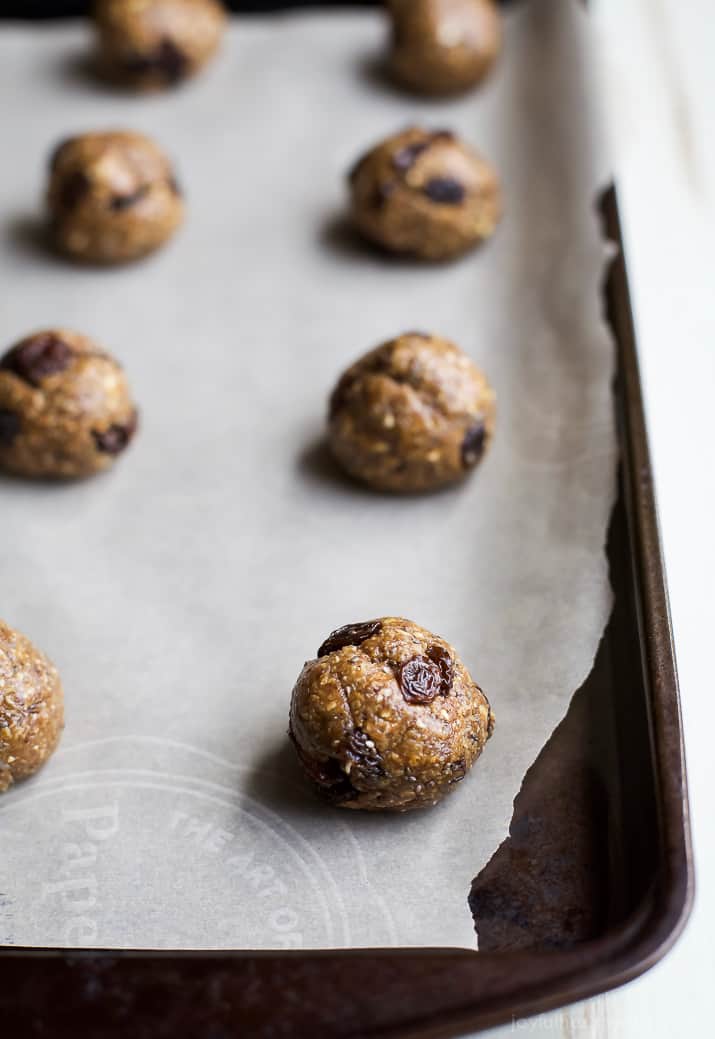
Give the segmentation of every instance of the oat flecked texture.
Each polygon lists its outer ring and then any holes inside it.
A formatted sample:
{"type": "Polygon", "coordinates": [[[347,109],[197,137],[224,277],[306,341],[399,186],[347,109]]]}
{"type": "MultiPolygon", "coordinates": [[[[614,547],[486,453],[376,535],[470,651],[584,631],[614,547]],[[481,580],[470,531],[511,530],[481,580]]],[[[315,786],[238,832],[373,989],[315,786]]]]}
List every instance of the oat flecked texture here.
{"type": "Polygon", "coordinates": [[[321,649],[318,658],[306,663],[293,691],[290,715],[290,734],[304,770],[323,797],[336,806],[351,809],[405,811],[436,804],[461,781],[481,753],[494,728],[494,717],[487,699],[449,643],[406,619],[385,617],[373,622],[348,626],[335,632],[321,649]]]}
{"type": "Polygon", "coordinates": [[[329,412],[329,443],[334,456],[347,473],[379,490],[397,492],[430,491],[462,479],[477,466],[493,437],[495,418],[495,395],[484,375],[459,347],[445,339],[419,332],[409,332],[376,348],[346,370],[332,394],[329,412]]]}
{"type": "Polygon", "coordinates": [[[0,470],[20,476],[44,478],[72,478],[85,477],[109,468],[130,443],[136,431],[138,417],[123,370],[116,361],[86,336],[64,329],[37,332],[23,339],[0,357],[0,470]]]}
{"type": "Polygon", "coordinates": [[[498,177],[489,163],[448,130],[430,131],[413,126],[381,142],[359,160],[349,174],[352,216],[356,228],[369,240],[386,250],[430,261],[446,260],[460,255],[493,235],[501,215],[501,192],[498,177]]]}
{"type": "Polygon", "coordinates": [[[93,264],[119,264],[138,259],[154,251],[168,240],[183,220],[184,204],[170,161],[155,142],[142,134],[129,131],[90,132],[67,140],[56,147],[51,159],[47,200],[50,216],[50,230],[57,249],[76,261],[93,264]]]}
{"type": "Polygon", "coordinates": [[[227,21],[226,12],[220,0],[97,0],[92,11],[98,38],[98,71],[106,78],[140,90],[154,90],[170,87],[195,74],[212,58],[222,39],[227,21]]]}
{"type": "Polygon", "coordinates": [[[0,620],[0,793],[4,792],[15,782],[33,774],[47,761],[57,747],[64,723],[63,691],[56,668],[26,637],[12,629],[0,620]]]}
{"type": "Polygon", "coordinates": [[[482,82],[491,70],[501,50],[502,42],[501,16],[494,0],[387,0],[392,19],[392,45],[389,60],[391,73],[398,83],[414,92],[429,95],[441,95],[461,92],[482,82]]]}

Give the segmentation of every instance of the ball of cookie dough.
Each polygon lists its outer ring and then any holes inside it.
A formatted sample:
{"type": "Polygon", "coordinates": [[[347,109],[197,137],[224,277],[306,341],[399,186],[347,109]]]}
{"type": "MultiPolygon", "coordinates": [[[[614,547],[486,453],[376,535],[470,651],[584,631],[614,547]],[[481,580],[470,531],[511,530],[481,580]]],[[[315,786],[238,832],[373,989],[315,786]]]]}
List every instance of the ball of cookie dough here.
{"type": "Polygon", "coordinates": [[[57,747],[64,722],[63,690],[55,667],[26,637],[12,629],[0,620],[0,793],[6,791],[14,782],[34,774],[49,758],[57,747]]]}
{"type": "Polygon", "coordinates": [[[99,44],[99,70],[107,78],[141,90],[159,89],[173,85],[193,75],[206,64],[218,48],[226,26],[226,12],[219,0],[97,0],[94,7],[94,18],[99,44]]]}
{"type": "Polygon", "coordinates": [[[51,160],[48,196],[52,236],[59,250],[76,261],[99,264],[119,264],[140,258],[154,251],[168,240],[183,220],[184,209],[181,193],[168,158],[151,139],[135,132],[101,132],[84,134],[63,142],[55,151],[51,160]]]}
{"type": "Polygon", "coordinates": [[[374,349],[346,370],[333,391],[329,405],[328,428],[329,445],[336,460],[349,475],[381,491],[414,492],[434,490],[464,478],[481,460],[492,438],[495,421],[495,396],[485,376],[455,344],[439,337],[410,331],[374,349]]]}
{"type": "Polygon", "coordinates": [[[124,373],[116,361],[85,336],[61,329],[38,332],[22,340],[0,358],[0,469],[21,476],[47,478],[70,478],[85,477],[109,468],[130,443],[137,427],[137,414],[124,373]]]}
{"type": "Polygon", "coordinates": [[[432,261],[450,259],[463,253],[493,234],[501,214],[501,194],[498,180],[493,168],[449,131],[429,131],[419,128],[409,128],[379,144],[360,159],[349,174],[353,220],[358,230],[373,243],[390,251],[432,261]]]}
{"type": "Polygon", "coordinates": [[[501,17],[494,0],[388,0],[393,29],[390,67],[393,77],[402,85],[415,92],[434,95],[461,92],[481,82],[492,68],[501,48],[502,36],[501,17]]]}
{"type": "Polygon", "coordinates": [[[336,806],[353,809],[405,811],[435,804],[462,779],[479,756],[495,725],[489,702],[449,643],[407,619],[387,617],[342,627],[329,636],[314,659],[305,664],[292,694],[289,733],[303,768],[321,794],[336,806]]]}

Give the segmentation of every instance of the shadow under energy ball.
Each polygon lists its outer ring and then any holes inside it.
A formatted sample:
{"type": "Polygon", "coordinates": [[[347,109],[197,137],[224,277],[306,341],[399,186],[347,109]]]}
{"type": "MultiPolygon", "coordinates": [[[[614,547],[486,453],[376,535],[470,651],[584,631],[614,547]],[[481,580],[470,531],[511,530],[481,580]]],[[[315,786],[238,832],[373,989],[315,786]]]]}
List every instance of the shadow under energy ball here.
{"type": "Polygon", "coordinates": [[[337,807],[373,811],[406,811],[436,804],[462,780],[481,753],[494,728],[494,716],[487,699],[449,643],[408,620],[391,616],[338,628],[320,647],[316,659],[306,662],[292,693],[289,733],[302,766],[320,796],[337,807]]]}

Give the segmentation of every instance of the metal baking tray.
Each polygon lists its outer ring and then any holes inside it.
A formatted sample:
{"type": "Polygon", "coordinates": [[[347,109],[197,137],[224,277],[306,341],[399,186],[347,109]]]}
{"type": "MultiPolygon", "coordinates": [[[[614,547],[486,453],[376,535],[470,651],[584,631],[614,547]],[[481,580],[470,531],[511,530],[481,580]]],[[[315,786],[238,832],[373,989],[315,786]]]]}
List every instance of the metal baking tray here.
{"type": "Polygon", "coordinates": [[[528,773],[517,799],[509,836],[474,882],[471,902],[479,921],[479,953],[445,949],[312,953],[168,953],[0,948],[0,1019],[7,1031],[23,1035],[160,1036],[232,1037],[236,1036],[421,1037],[455,1036],[542,1011],[612,988],[647,970],[669,949],[684,925],[692,899],[693,873],[676,669],[616,195],[612,188],[601,201],[605,230],[618,249],[605,286],[605,303],[618,350],[618,373],[614,388],[622,460],[608,546],[615,605],[591,675],[574,697],[568,713],[528,773]]]}

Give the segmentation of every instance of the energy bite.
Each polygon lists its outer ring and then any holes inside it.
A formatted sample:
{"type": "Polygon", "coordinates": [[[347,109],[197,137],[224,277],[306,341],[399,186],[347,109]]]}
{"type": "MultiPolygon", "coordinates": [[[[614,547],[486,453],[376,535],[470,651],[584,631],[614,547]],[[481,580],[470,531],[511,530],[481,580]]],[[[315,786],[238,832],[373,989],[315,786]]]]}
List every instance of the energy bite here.
{"type": "Polygon", "coordinates": [[[361,158],[349,174],[352,219],[357,229],[373,243],[390,251],[432,261],[447,260],[465,252],[493,234],[501,214],[501,191],[496,173],[488,163],[447,130],[429,131],[414,126],[383,141],[361,158]]]}
{"type": "Polygon", "coordinates": [[[139,133],[124,131],[87,133],[65,141],[56,148],[51,160],[47,198],[54,242],[61,252],[78,261],[97,264],[119,264],[140,258],[154,251],[168,240],[183,220],[184,207],[180,191],[170,162],[155,142],[139,133]]]}
{"type": "Polygon", "coordinates": [[[137,428],[138,417],[123,371],[117,362],[90,339],[80,334],[61,329],[43,331],[27,337],[7,351],[0,361],[0,469],[20,476],[44,478],[70,478],[85,477],[109,468],[130,443],[137,428]]]}
{"type": "Polygon", "coordinates": [[[412,91],[430,95],[440,95],[461,92],[481,82],[491,70],[501,50],[502,38],[501,16],[494,0],[387,0],[392,20],[392,47],[390,55],[390,69],[395,80],[412,91]]]}
{"type": "Polygon", "coordinates": [[[489,702],[449,643],[406,619],[388,617],[338,628],[319,648],[317,658],[306,663],[292,693],[289,732],[302,766],[320,794],[332,804],[350,809],[404,811],[436,804],[464,778],[493,732],[494,718],[489,702]]]}
{"type": "Polygon", "coordinates": [[[0,793],[5,792],[14,782],[34,774],[50,757],[58,745],[64,722],[63,692],[58,673],[53,665],[26,637],[15,631],[0,620],[0,793]]]}
{"type": "Polygon", "coordinates": [[[334,457],[349,475],[381,491],[416,492],[433,490],[465,478],[481,460],[493,436],[495,420],[495,396],[485,376],[453,342],[426,333],[408,332],[375,348],[346,370],[334,389],[329,402],[328,439],[334,457]]]}
{"type": "Polygon", "coordinates": [[[226,25],[226,11],[218,0],[96,0],[93,13],[99,46],[99,69],[105,78],[142,90],[153,90],[172,86],[198,72],[214,54],[220,44],[226,25]]]}

